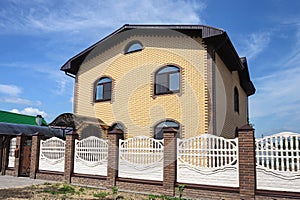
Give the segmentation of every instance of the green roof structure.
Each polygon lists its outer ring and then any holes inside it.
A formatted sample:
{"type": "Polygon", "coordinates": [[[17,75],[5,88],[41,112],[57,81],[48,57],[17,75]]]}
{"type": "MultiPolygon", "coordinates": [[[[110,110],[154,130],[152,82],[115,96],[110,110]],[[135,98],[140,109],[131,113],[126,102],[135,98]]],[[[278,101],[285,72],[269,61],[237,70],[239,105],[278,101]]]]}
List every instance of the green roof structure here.
{"type": "MultiPolygon", "coordinates": [[[[0,122],[10,123],[15,124],[22,124],[33,125],[37,126],[38,125],[36,121],[37,121],[36,119],[38,116],[34,116],[19,114],[0,110],[0,122]]],[[[48,125],[44,118],[41,117],[43,116],[38,115],[42,118],[41,125],[42,126],[48,126],[48,125]]]]}

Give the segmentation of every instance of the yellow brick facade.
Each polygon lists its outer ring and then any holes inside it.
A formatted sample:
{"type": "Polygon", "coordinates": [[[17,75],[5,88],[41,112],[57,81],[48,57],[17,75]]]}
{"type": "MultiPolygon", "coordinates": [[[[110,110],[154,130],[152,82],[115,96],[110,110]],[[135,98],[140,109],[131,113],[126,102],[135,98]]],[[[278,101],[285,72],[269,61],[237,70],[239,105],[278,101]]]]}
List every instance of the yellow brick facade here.
{"type": "Polygon", "coordinates": [[[75,108],[76,114],[91,116],[96,117],[104,121],[106,124],[111,125],[115,122],[122,122],[126,128],[126,137],[131,137],[139,135],[145,135],[152,136],[154,126],[163,120],[168,119],[172,119],[180,123],[181,127],[182,137],[191,137],[200,134],[206,133],[208,128],[207,110],[206,71],[206,51],[202,44],[201,39],[194,39],[180,35],[180,39],[175,37],[157,37],[141,35],[136,35],[125,39],[113,47],[99,54],[95,53],[82,64],[78,73],[76,83],[76,93],[75,108]],[[177,66],[181,68],[181,92],[176,94],[158,95],[154,95],[154,80],[155,72],[162,67],[169,64],[177,66]],[[112,100],[107,102],[94,102],[94,86],[96,81],[103,76],[110,76],[113,80],[113,85],[112,100]],[[138,40],[143,44],[144,48],[142,51],[126,54],[122,51],[131,40],[138,40]]]}
{"type": "Polygon", "coordinates": [[[80,67],[75,80],[74,110],[75,114],[97,117],[109,125],[120,121],[125,127],[126,138],[142,135],[153,136],[154,126],[166,119],[172,119],[180,124],[182,137],[187,138],[208,132],[210,119],[210,106],[216,106],[216,123],[215,134],[230,137],[234,137],[235,128],[247,123],[247,96],[239,84],[238,73],[229,71],[220,58],[216,55],[216,69],[214,74],[216,83],[215,92],[208,91],[207,69],[212,66],[207,66],[207,53],[206,46],[202,44],[202,38],[192,38],[179,33],[162,30],[159,33],[149,29],[150,35],[135,29],[115,36],[111,39],[112,43],[105,43],[93,50],[87,57],[80,67]],[[180,93],[161,95],[154,95],[154,83],[155,71],[166,65],[174,65],[180,67],[181,80],[180,93]],[[111,101],[99,102],[94,102],[95,90],[95,83],[103,76],[111,77],[113,81],[111,101]],[[128,43],[137,40],[143,44],[143,50],[125,55],[124,50],[128,43]],[[235,85],[238,89],[240,97],[240,113],[233,112],[233,93],[235,85]],[[216,93],[216,101],[214,105],[208,95],[216,93]]]}

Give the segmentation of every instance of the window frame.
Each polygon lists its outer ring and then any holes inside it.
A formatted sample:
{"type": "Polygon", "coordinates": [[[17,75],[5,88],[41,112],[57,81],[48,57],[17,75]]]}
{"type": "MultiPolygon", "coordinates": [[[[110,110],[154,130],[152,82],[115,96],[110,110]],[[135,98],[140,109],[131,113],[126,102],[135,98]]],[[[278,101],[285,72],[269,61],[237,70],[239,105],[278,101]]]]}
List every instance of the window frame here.
{"type": "Polygon", "coordinates": [[[103,76],[98,79],[97,80],[95,84],[94,96],[95,102],[100,102],[111,101],[112,97],[113,83],[113,79],[111,77],[107,76],[103,76]],[[104,87],[106,85],[110,85],[110,93],[109,98],[104,98],[105,94],[107,91],[105,93],[104,87]],[[102,86],[102,94],[103,98],[99,99],[97,97],[98,91],[98,87],[101,86],[102,86]],[[110,82],[99,83],[99,82],[104,79],[110,79],[110,82]]]}
{"type": "Polygon", "coordinates": [[[137,40],[135,40],[130,42],[125,46],[124,50],[124,54],[128,54],[140,51],[142,51],[144,48],[143,44],[139,41],[137,40]],[[129,50],[131,46],[136,45],[134,44],[138,44],[142,47],[134,50],[129,51],[129,50]]]}
{"type": "Polygon", "coordinates": [[[181,67],[178,66],[173,64],[167,64],[169,65],[165,65],[156,70],[154,77],[154,95],[158,95],[173,94],[180,93],[181,91],[182,78],[181,75],[182,70],[181,67]],[[165,79],[164,79],[167,84],[168,87],[166,87],[167,91],[162,92],[158,92],[157,90],[158,80],[158,75],[164,75],[166,76],[165,79]],[[170,83],[171,75],[173,74],[178,74],[178,89],[176,90],[170,90],[171,86],[170,88],[171,81],[170,83]],[[159,73],[161,71],[170,67],[179,69],[177,70],[179,71],[174,71],[159,73]]]}

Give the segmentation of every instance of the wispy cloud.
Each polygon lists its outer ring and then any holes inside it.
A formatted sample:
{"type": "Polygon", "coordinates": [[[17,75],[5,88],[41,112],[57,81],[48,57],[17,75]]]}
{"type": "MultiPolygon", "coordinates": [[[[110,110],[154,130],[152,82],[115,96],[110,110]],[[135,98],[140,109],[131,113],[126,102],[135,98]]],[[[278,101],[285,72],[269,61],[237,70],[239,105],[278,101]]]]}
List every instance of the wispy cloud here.
{"type": "Polygon", "coordinates": [[[16,85],[12,85],[0,84],[0,93],[9,95],[10,96],[16,96],[21,93],[21,89],[17,86],[16,85]]]}
{"type": "Polygon", "coordinates": [[[0,97],[0,102],[7,103],[15,104],[28,105],[32,105],[35,103],[30,100],[18,97],[14,97],[8,96],[6,97],[0,97]]]}
{"type": "Polygon", "coordinates": [[[289,115],[294,114],[300,110],[300,93],[298,92],[300,83],[300,66],[294,68],[290,68],[287,70],[282,70],[271,75],[254,79],[255,84],[258,89],[256,94],[251,98],[251,103],[254,107],[251,107],[251,117],[258,117],[273,116],[273,118],[277,116],[289,115]]]}
{"type": "MultiPolygon", "coordinates": [[[[95,0],[73,2],[72,0],[66,1],[51,0],[47,1],[30,1],[14,0],[9,4],[5,4],[0,10],[0,26],[3,33],[7,33],[12,32],[17,33],[21,30],[25,30],[31,33],[40,31],[47,32],[75,32],[85,30],[90,31],[90,29],[101,29],[109,27],[114,28],[125,23],[202,23],[203,21],[198,17],[205,8],[205,4],[201,2],[192,0],[180,0],[176,1],[162,0],[156,0],[152,1],[142,0],[124,1],[120,0],[114,1],[105,0],[101,1],[95,0]],[[17,17],[14,13],[18,13],[17,17]]],[[[26,32],[21,32],[21,34],[26,34],[26,32]]]]}
{"type": "Polygon", "coordinates": [[[274,130],[282,131],[283,130],[300,131],[299,120],[300,122],[300,95],[299,91],[300,79],[300,23],[299,26],[293,27],[294,31],[296,28],[296,33],[289,36],[296,38],[292,49],[282,54],[282,57],[276,57],[272,58],[273,65],[269,65],[270,70],[265,74],[254,79],[253,80],[257,89],[257,93],[252,97],[250,99],[250,103],[251,107],[250,112],[251,119],[256,123],[260,124],[262,130],[265,130],[264,126],[274,127],[274,130]]]}
{"type": "MultiPolygon", "coordinates": [[[[48,65],[44,63],[38,63],[40,64],[34,63],[29,63],[15,62],[13,63],[0,63],[0,67],[5,68],[3,67],[11,68],[15,68],[19,69],[21,68],[32,71],[32,75],[37,73],[41,74],[42,79],[47,79],[53,82],[52,86],[50,89],[51,92],[56,95],[61,95],[65,93],[67,87],[68,88],[72,88],[73,79],[66,77],[66,75],[56,68],[51,67],[48,65]]],[[[0,94],[2,90],[6,91],[5,87],[11,87],[12,89],[11,91],[15,93],[18,92],[19,95],[21,93],[21,89],[19,87],[12,85],[3,85],[2,89],[0,84],[0,86],[0,94]]]]}
{"type": "Polygon", "coordinates": [[[240,47],[241,52],[239,53],[243,56],[248,56],[246,57],[250,60],[253,59],[265,50],[270,42],[272,33],[267,31],[260,31],[262,32],[253,33],[247,36],[243,37],[240,41],[241,44],[240,47]]]}
{"type": "Polygon", "coordinates": [[[17,104],[30,105],[34,104],[33,102],[27,99],[25,99],[18,96],[22,93],[22,89],[19,86],[15,85],[0,84],[0,102],[7,103],[17,104]]]}

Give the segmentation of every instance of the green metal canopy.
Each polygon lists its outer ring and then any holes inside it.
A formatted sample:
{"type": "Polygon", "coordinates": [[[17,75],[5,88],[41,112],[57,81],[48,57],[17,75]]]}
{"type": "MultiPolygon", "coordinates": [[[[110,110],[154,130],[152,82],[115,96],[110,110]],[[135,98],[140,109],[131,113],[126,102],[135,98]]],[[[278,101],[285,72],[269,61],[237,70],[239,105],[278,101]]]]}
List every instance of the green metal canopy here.
{"type": "MultiPolygon", "coordinates": [[[[36,121],[37,117],[37,116],[32,116],[20,114],[5,111],[1,111],[0,109],[0,122],[10,123],[15,124],[21,124],[34,125],[38,125],[36,121]]],[[[41,126],[46,126],[48,125],[44,118],[43,118],[40,116],[42,118],[41,122],[41,126]]]]}

